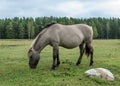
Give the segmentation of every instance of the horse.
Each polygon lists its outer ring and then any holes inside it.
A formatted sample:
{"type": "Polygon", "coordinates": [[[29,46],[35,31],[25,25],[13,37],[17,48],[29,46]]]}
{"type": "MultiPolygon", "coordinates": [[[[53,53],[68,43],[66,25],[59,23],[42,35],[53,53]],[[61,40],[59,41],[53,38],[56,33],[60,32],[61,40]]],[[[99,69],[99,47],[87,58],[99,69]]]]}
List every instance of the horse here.
{"type": "Polygon", "coordinates": [[[53,61],[51,69],[53,70],[60,65],[59,52],[59,46],[69,49],[73,49],[74,48],[79,47],[80,51],[80,54],[76,64],[78,66],[81,62],[84,52],[85,50],[85,52],[88,57],[90,56],[90,62],[89,66],[92,66],[93,64],[93,46],[91,45],[93,37],[93,32],[92,27],[86,24],[80,24],[68,25],[64,25],[57,23],[50,23],[48,24],[44,27],[44,28],[36,37],[33,41],[28,52],[29,62],[29,66],[30,68],[35,69],[38,63],[40,58],[40,54],[43,49],[48,45],[52,46],[53,48],[53,61]]]}

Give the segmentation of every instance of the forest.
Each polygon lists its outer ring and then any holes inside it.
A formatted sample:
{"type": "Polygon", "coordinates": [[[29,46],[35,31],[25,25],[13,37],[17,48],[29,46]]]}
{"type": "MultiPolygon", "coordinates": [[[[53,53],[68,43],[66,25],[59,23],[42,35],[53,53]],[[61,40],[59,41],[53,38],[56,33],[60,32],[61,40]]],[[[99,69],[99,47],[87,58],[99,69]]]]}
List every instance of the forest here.
{"type": "Polygon", "coordinates": [[[21,18],[17,17],[12,18],[8,18],[0,19],[0,39],[31,39],[35,38],[37,34],[43,30],[45,25],[48,23],[52,22],[56,22],[61,24],[66,25],[78,24],[82,23],[87,24],[93,27],[94,35],[94,39],[120,39],[120,19],[118,18],[100,18],[102,17],[96,18],[86,18],[88,19],[82,18],[75,18],[69,17],[71,18],[65,17],[56,17],[50,16],[52,17],[38,17],[34,18],[30,17],[26,18],[25,17],[21,18]]]}

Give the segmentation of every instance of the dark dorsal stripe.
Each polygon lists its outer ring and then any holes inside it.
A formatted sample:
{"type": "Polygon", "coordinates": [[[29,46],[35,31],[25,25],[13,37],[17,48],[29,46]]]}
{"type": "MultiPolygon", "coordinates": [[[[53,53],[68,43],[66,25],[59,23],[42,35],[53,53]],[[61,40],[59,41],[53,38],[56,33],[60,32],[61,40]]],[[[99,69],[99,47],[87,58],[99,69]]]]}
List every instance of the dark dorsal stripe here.
{"type": "Polygon", "coordinates": [[[47,28],[55,24],[57,24],[57,22],[52,22],[47,24],[43,27],[46,28],[47,28]]]}

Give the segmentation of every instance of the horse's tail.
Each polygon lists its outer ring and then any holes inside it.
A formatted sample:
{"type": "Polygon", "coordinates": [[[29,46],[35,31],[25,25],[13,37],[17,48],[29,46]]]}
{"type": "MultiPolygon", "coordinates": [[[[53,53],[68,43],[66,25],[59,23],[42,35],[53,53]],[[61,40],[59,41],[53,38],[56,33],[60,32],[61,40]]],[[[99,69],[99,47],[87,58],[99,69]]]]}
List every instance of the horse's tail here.
{"type": "Polygon", "coordinates": [[[89,48],[87,43],[86,42],[85,49],[85,53],[88,58],[89,56],[91,51],[90,48],[89,48]]]}

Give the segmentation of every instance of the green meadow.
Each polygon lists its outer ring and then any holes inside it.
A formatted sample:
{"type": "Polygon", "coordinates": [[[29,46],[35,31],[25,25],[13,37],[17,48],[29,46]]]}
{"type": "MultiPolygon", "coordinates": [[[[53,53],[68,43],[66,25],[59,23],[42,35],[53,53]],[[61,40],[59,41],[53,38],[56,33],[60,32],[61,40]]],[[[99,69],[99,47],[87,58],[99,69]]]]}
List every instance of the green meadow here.
{"type": "Polygon", "coordinates": [[[0,86],[120,86],[120,40],[94,40],[92,44],[94,48],[94,66],[90,67],[88,66],[89,64],[89,58],[87,58],[85,54],[83,57],[82,62],[79,66],[75,66],[75,64],[78,58],[79,54],[79,50],[78,48],[70,49],[66,49],[61,47],[59,48],[60,54],[60,58],[61,62],[60,66],[53,71],[50,69],[52,64],[52,47],[50,46],[48,46],[41,52],[40,57],[41,57],[38,65],[36,69],[30,69],[28,63],[28,59],[27,54],[29,47],[31,44],[32,40],[24,40],[14,39],[10,40],[8,39],[6,40],[0,40],[0,86]],[[111,82],[109,81],[101,80],[100,78],[90,77],[85,76],[84,73],[87,70],[93,68],[100,68],[98,67],[106,68],[110,70],[114,75],[115,76],[115,80],[111,82]]]}

